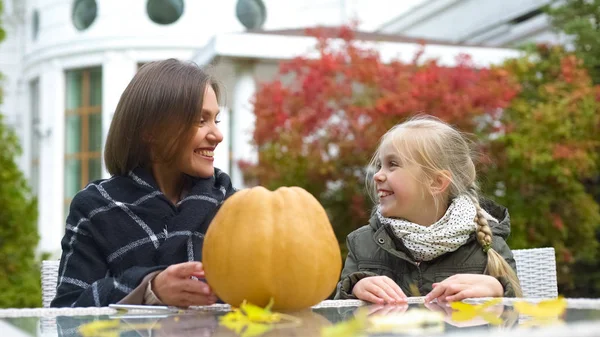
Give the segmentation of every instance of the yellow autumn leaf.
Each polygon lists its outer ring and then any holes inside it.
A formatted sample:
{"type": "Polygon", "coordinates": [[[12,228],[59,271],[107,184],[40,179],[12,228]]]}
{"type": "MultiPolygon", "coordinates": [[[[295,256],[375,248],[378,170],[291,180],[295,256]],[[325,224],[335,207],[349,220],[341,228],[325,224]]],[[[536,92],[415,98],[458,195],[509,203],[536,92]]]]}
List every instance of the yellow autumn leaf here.
{"type": "Polygon", "coordinates": [[[79,333],[84,337],[118,337],[123,332],[139,329],[155,329],[160,328],[160,324],[129,324],[125,325],[121,323],[121,321],[117,319],[111,320],[105,320],[95,321],[82,325],[79,329],[79,333]]]}
{"type": "Polygon", "coordinates": [[[464,313],[471,312],[476,312],[476,305],[471,304],[462,302],[451,302],[450,304],[451,308],[459,312],[466,312],[464,313]]]}
{"type": "Polygon", "coordinates": [[[486,311],[489,308],[493,306],[501,303],[502,299],[492,299],[480,304],[472,304],[461,302],[454,302],[450,303],[451,308],[454,310],[451,317],[453,321],[460,322],[466,322],[474,319],[480,317],[489,323],[495,325],[499,325],[503,322],[501,318],[493,314],[486,311]]]}
{"type": "Polygon", "coordinates": [[[219,318],[219,324],[233,331],[242,337],[255,337],[274,329],[292,325],[296,326],[300,324],[301,320],[293,316],[271,312],[271,308],[273,304],[272,298],[268,305],[264,308],[252,304],[245,301],[237,308],[219,318]]]}
{"type": "Polygon", "coordinates": [[[460,322],[464,322],[469,321],[477,317],[478,315],[476,311],[470,311],[464,310],[466,311],[456,311],[452,313],[451,318],[453,321],[460,322]]]}
{"type": "Polygon", "coordinates": [[[410,293],[414,296],[416,297],[421,296],[419,289],[415,283],[411,283],[409,286],[410,293]]]}
{"type": "Polygon", "coordinates": [[[495,305],[502,303],[502,299],[500,298],[494,298],[496,299],[491,299],[487,301],[486,301],[478,306],[481,309],[479,310],[484,310],[495,305]]]}
{"type": "Polygon", "coordinates": [[[490,307],[501,303],[503,299],[497,298],[495,299],[491,299],[480,304],[472,304],[461,302],[451,302],[450,305],[453,309],[461,311],[466,311],[470,310],[477,311],[481,311],[486,309],[490,307]]]}
{"type": "Polygon", "coordinates": [[[224,318],[226,319],[221,319],[219,324],[233,331],[238,334],[242,334],[241,333],[245,327],[249,324],[249,322],[243,319],[230,319],[224,318]]]}
{"type": "Polygon", "coordinates": [[[565,311],[567,307],[567,301],[563,297],[559,297],[555,299],[542,301],[536,304],[531,303],[523,301],[519,301],[514,303],[514,308],[521,314],[537,318],[548,318],[561,316],[565,311]]]}
{"type": "Polygon", "coordinates": [[[268,324],[252,323],[248,325],[245,331],[241,334],[241,337],[254,337],[259,336],[273,329],[273,324],[268,324]]]}
{"type": "Polygon", "coordinates": [[[243,320],[246,318],[244,314],[237,309],[234,310],[220,317],[220,321],[223,322],[233,322],[241,320],[243,320]]]}
{"type": "Polygon", "coordinates": [[[322,328],[321,331],[321,337],[351,337],[356,336],[360,333],[366,328],[367,324],[367,311],[362,309],[361,309],[355,314],[354,318],[344,321],[335,324],[331,326],[322,328]]]}
{"type": "Polygon", "coordinates": [[[493,325],[497,326],[502,324],[503,323],[503,319],[499,317],[492,313],[486,312],[482,312],[480,316],[487,322],[493,325]]]}
{"type": "Polygon", "coordinates": [[[84,337],[89,337],[96,336],[101,333],[105,330],[112,330],[118,328],[120,324],[120,320],[114,319],[116,320],[104,320],[94,321],[83,325],[79,327],[79,333],[84,337]]]}
{"type": "Polygon", "coordinates": [[[240,311],[252,322],[258,322],[271,323],[278,322],[280,319],[279,315],[271,312],[270,308],[272,307],[273,303],[273,299],[271,299],[268,305],[264,308],[248,303],[244,301],[240,307],[240,311]]]}

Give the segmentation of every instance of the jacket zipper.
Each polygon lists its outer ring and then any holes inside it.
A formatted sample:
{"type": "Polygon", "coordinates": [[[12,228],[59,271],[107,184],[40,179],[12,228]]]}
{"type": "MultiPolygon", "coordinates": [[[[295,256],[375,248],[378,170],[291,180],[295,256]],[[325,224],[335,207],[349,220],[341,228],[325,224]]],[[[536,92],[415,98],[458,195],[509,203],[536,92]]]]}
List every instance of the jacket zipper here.
{"type": "MultiPolygon", "coordinates": [[[[423,282],[422,271],[420,267],[421,261],[417,262],[412,260],[407,257],[409,256],[402,256],[396,253],[395,251],[389,250],[385,248],[380,245],[380,247],[389,253],[415,266],[418,272],[417,289],[418,287],[419,293],[423,285],[423,282]]],[[[379,233],[379,230],[385,230],[385,228],[382,228],[378,230],[379,233]]],[[[390,236],[389,239],[393,241],[393,240],[390,236]]]]}
{"type": "Polygon", "coordinates": [[[421,262],[415,262],[415,267],[416,265],[419,274],[418,275],[418,280],[417,289],[418,287],[419,294],[412,294],[415,295],[423,295],[421,294],[420,294],[421,290],[423,283],[422,272],[420,268],[420,266],[421,262]]]}

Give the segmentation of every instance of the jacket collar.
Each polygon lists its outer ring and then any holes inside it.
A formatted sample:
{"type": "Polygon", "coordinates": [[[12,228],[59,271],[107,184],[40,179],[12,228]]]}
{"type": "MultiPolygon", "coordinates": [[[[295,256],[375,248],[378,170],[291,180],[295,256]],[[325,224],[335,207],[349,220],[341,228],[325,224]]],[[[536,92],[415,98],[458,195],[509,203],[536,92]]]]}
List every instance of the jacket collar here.
{"type": "MultiPolygon", "coordinates": [[[[213,187],[217,188],[221,186],[215,181],[217,177],[221,175],[221,171],[215,167],[214,175],[208,178],[201,178],[185,175],[185,179],[188,179],[191,183],[189,194],[194,195],[210,192],[213,187]]],[[[147,189],[160,191],[157,183],[150,169],[142,167],[137,167],[127,174],[127,175],[139,185],[147,189]]]]}
{"type": "MultiPolygon", "coordinates": [[[[506,241],[510,233],[510,217],[507,208],[498,204],[491,200],[480,196],[479,202],[482,208],[489,214],[498,221],[492,220],[488,221],[490,227],[493,235],[501,237],[506,241]]],[[[375,209],[374,207],[368,224],[377,232],[379,229],[384,227],[382,223],[379,220],[375,213],[375,209]]]]}
{"type": "Polygon", "coordinates": [[[380,225],[375,231],[373,238],[376,244],[382,249],[389,253],[414,265],[418,265],[410,253],[405,247],[401,240],[398,239],[391,235],[389,225],[380,225]]]}
{"type": "MultiPolygon", "coordinates": [[[[373,239],[378,246],[389,253],[414,265],[417,265],[417,263],[401,241],[393,236],[388,225],[383,225],[379,220],[374,211],[373,212],[370,219],[369,224],[374,231],[373,239]]],[[[490,220],[489,225],[492,231],[493,235],[497,235],[506,240],[510,232],[510,217],[507,208],[496,203],[486,198],[480,197],[480,204],[482,208],[498,221],[490,220]]],[[[476,239],[474,232],[466,243],[469,243],[476,239]]]]}

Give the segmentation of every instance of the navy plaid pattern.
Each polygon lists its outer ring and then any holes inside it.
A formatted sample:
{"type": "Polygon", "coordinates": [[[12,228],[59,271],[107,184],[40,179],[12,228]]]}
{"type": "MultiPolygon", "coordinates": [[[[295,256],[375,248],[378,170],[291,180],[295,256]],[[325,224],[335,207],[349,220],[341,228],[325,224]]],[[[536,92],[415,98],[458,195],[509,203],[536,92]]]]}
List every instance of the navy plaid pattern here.
{"type": "Polygon", "coordinates": [[[170,265],[190,261],[201,261],[203,238],[209,224],[224,200],[235,192],[228,175],[216,168],[213,177],[205,179],[191,178],[193,182],[188,195],[176,205],[172,204],[158,188],[149,170],[139,168],[124,176],[115,176],[109,179],[92,182],[76,195],[71,203],[64,236],[62,240],[62,252],[56,296],[51,303],[52,307],[76,307],[105,306],[111,303],[116,303],[137,287],[148,273],[165,268],[170,265]]]}

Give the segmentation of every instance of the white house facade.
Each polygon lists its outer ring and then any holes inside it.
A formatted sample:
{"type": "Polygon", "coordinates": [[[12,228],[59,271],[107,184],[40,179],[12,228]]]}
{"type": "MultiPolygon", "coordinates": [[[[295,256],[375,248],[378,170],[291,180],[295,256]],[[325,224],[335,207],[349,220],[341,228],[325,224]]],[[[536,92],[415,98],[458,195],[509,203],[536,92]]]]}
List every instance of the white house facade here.
{"type": "Polygon", "coordinates": [[[551,30],[549,17],[540,9],[547,4],[559,5],[561,1],[544,0],[427,0],[380,26],[377,30],[382,33],[442,40],[460,44],[481,44],[489,46],[516,47],[525,42],[564,43],[567,39],[551,30]]]}
{"type": "Polygon", "coordinates": [[[207,11],[204,1],[129,0],[125,1],[99,0],[5,0],[4,24],[8,39],[0,46],[0,70],[4,75],[4,103],[0,108],[8,124],[14,127],[22,143],[23,153],[19,163],[39,201],[40,251],[55,253],[60,252],[60,241],[64,233],[66,213],[71,197],[91,180],[108,176],[102,165],[102,148],[112,116],[122,92],[140,66],[147,62],[171,57],[187,60],[217,32],[243,29],[235,17],[235,1],[213,1],[214,5],[207,11]]]}
{"type": "MultiPolygon", "coordinates": [[[[250,143],[254,119],[251,102],[259,82],[271,79],[278,71],[278,62],[302,55],[314,56],[315,39],[297,34],[246,32],[235,16],[236,0],[210,1],[210,11],[203,0],[4,0],[5,10],[2,20],[8,37],[0,46],[0,71],[4,76],[4,102],[0,107],[6,123],[14,128],[22,143],[23,153],[18,163],[28,179],[38,200],[40,242],[38,251],[52,253],[56,258],[60,253],[60,241],[64,233],[66,214],[71,198],[90,181],[108,176],[102,162],[103,146],[112,116],[122,92],[140,66],[147,62],[173,57],[211,66],[214,73],[225,86],[227,100],[222,111],[222,130],[225,137],[216,152],[215,165],[229,173],[237,187],[245,186],[237,163],[239,159],[256,160],[256,151],[250,143]]],[[[457,54],[470,53],[475,63],[484,66],[518,55],[514,50],[501,48],[428,45],[425,57],[438,57],[443,64],[452,65],[457,54]]],[[[376,42],[364,41],[379,50],[384,60],[399,58],[410,60],[419,47],[417,42],[399,42],[381,35],[376,42]]],[[[337,24],[341,22],[339,17],[329,16],[314,24],[337,24]]],[[[280,25],[294,28],[294,17],[280,25]]],[[[302,16],[295,21],[303,25],[308,18],[302,16]]],[[[310,16],[312,11],[306,10],[303,15],[310,16]]],[[[312,0],[303,5],[319,2],[312,0]]]]}

